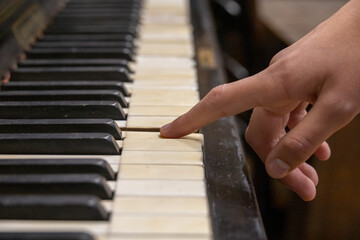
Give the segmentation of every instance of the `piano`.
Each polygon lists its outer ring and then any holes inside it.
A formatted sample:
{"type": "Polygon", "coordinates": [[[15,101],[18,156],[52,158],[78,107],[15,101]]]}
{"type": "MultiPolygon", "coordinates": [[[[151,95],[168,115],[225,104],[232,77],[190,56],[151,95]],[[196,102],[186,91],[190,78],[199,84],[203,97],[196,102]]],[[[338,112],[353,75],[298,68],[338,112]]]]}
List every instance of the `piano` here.
{"type": "Polygon", "coordinates": [[[165,0],[62,0],[54,1],[36,0],[30,1],[0,1],[0,71],[2,78],[0,97],[0,239],[67,240],[140,240],[165,239],[169,240],[242,239],[266,239],[246,161],[246,156],[237,125],[232,117],[221,119],[196,133],[177,139],[164,139],[159,137],[159,127],[187,111],[213,87],[226,82],[207,0],[165,0]]]}

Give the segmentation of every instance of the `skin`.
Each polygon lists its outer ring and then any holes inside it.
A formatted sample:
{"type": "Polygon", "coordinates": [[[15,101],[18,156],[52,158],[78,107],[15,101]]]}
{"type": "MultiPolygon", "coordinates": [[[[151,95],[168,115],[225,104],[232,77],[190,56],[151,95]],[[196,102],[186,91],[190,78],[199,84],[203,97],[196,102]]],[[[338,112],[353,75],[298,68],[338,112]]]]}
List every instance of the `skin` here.
{"type": "Polygon", "coordinates": [[[236,114],[254,108],[245,136],[247,141],[263,161],[267,171],[270,176],[277,179],[300,196],[303,200],[309,201],[315,198],[318,181],[318,176],[316,170],[306,162],[313,153],[319,160],[328,160],[331,154],[330,148],[326,141],[330,136],[350,122],[360,111],[360,0],[352,0],[331,17],[297,42],[275,55],[271,61],[269,67],[255,75],[232,83],[221,85],[213,89],[196,105],[188,112],[160,129],[161,137],[176,138],[189,134],[220,118],[236,114]],[[313,106],[308,113],[306,108],[309,103],[313,106]],[[290,131],[286,132],[284,127],[288,127],[290,131]]]}

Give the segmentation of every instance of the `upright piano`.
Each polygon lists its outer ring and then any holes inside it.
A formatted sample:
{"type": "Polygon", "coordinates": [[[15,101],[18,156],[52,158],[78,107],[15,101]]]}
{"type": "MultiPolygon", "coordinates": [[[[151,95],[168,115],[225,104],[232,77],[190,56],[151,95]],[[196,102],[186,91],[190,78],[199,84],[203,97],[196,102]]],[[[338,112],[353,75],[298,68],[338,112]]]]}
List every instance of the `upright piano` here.
{"type": "Polygon", "coordinates": [[[207,0],[60,0],[56,1],[34,0],[0,1],[0,73],[2,77],[0,96],[0,239],[126,240],[157,239],[177,240],[234,239],[266,239],[253,187],[247,169],[246,156],[236,123],[232,117],[221,119],[195,133],[179,139],[164,139],[159,136],[159,127],[187,111],[213,87],[226,82],[207,0]]]}

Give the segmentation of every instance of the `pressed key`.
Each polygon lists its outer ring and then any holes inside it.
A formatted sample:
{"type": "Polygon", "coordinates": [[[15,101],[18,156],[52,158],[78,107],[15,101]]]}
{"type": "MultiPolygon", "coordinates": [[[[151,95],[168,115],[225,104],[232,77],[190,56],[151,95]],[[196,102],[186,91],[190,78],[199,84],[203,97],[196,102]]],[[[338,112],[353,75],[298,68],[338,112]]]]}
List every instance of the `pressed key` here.
{"type": "Polygon", "coordinates": [[[29,59],[50,58],[56,59],[69,58],[122,58],[130,61],[133,60],[132,53],[131,49],[125,48],[97,48],[50,48],[52,49],[46,48],[36,48],[26,54],[29,59]]]}
{"type": "Polygon", "coordinates": [[[0,133],[107,133],[113,136],[116,140],[121,140],[121,131],[119,127],[114,120],[110,119],[0,119],[0,133]]]}
{"type": "Polygon", "coordinates": [[[116,101],[123,107],[127,107],[128,104],[121,92],[116,90],[60,90],[30,91],[0,91],[0,101],[59,101],[80,101],[87,100],[91,101],[100,100],[109,100],[116,101]]]}
{"type": "Polygon", "coordinates": [[[2,195],[0,197],[0,219],[5,219],[40,220],[108,220],[109,214],[101,204],[99,198],[89,195],[78,195],[80,196],[62,195],[55,196],[47,195],[38,195],[34,194],[30,195],[2,195]]]}
{"type": "Polygon", "coordinates": [[[112,199],[113,193],[107,183],[105,178],[97,174],[38,174],[40,175],[32,174],[0,174],[0,190],[1,194],[21,195],[28,194],[50,195],[51,194],[59,195],[63,194],[82,195],[93,195],[103,199],[112,199]]]}
{"type": "Polygon", "coordinates": [[[7,119],[36,119],[43,118],[47,119],[62,118],[107,118],[117,120],[125,120],[126,116],[122,108],[118,102],[114,101],[24,101],[18,102],[0,102],[0,118],[7,119]]]}
{"type": "Polygon", "coordinates": [[[1,91],[36,90],[94,90],[92,89],[102,90],[111,89],[120,91],[124,96],[129,96],[130,94],[129,92],[122,82],[114,81],[10,81],[1,85],[1,91]]]}
{"type": "Polygon", "coordinates": [[[90,234],[82,232],[0,232],[0,240],[95,240],[90,234]]]}
{"type": "Polygon", "coordinates": [[[18,159],[0,159],[0,174],[51,174],[55,173],[59,174],[74,173],[80,174],[81,173],[86,173],[90,174],[93,173],[101,175],[109,180],[115,180],[115,174],[108,162],[103,159],[87,158],[70,158],[48,159],[46,158],[42,159],[20,158],[18,159]]]}
{"type": "Polygon", "coordinates": [[[39,42],[44,41],[52,41],[56,42],[69,41],[127,41],[131,42],[133,41],[135,37],[130,34],[104,34],[100,35],[84,34],[47,34],[42,37],[44,38],[39,39],[39,42]]]}
{"type": "Polygon", "coordinates": [[[0,154],[76,154],[119,155],[120,149],[115,139],[110,134],[104,133],[16,133],[14,134],[0,134],[0,154]]]}

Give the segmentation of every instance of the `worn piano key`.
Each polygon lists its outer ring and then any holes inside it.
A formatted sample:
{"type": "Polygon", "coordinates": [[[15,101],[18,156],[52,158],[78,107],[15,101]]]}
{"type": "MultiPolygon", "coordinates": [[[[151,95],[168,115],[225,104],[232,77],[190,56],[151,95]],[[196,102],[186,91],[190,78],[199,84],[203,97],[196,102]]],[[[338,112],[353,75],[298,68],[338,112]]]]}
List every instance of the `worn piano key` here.
{"type": "Polygon", "coordinates": [[[84,34],[45,34],[42,39],[39,39],[39,42],[44,41],[52,41],[56,42],[69,41],[125,41],[132,42],[135,38],[133,35],[129,34],[104,34],[100,35],[84,34]]]}
{"type": "Polygon", "coordinates": [[[134,130],[141,129],[144,131],[159,131],[160,127],[176,119],[176,117],[160,116],[162,117],[154,116],[128,116],[126,123],[126,129],[129,131],[134,130]]]}
{"type": "Polygon", "coordinates": [[[208,216],[209,213],[207,205],[207,199],[200,197],[119,197],[113,200],[113,214],[150,214],[163,215],[167,214],[187,216],[187,215],[208,216]]]}
{"type": "MultiPolygon", "coordinates": [[[[18,64],[19,67],[49,67],[54,66],[61,67],[82,66],[119,66],[128,67],[129,61],[120,58],[116,59],[99,58],[95,58],[93,59],[27,59],[23,61],[18,64]]],[[[55,46],[58,43],[52,42],[55,46]]]]}
{"type": "Polygon", "coordinates": [[[147,180],[140,179],[122,179],[117,182],[116,191],[116,196],[142,196],[165,197],[206,197],[206,188],[204,180],[155,180],[151,179],[147,180]]]}
{"type": "Polygon", "coordinates": [[[118,155],[120,150],[118,145],[115,140],[110,134],[104,133],[17,133],[15,134],[0,134],[0,153],[3,154],[95,154],[118,155]]]}
{"type": "Polygon", "coordinates": [[[52,48],[51,49],[47,48],[42,48],[34,49],[30,52],[27,53],[27,57],[31,59],[48,58],[57,58],[55,59],[64,58],[122,58],[130,61],[133,60],[132,53],[131,49],[125,48],[106,48],[52,48]]]}
{"type": "Polygon", "coordinates": [[[114,81],[12,81],[2,84],[1,87],[2,91],[35,90],[95,90],[93,89],[100,90],[107,90],[111,89],[120,91],[124,96],[129,96],[130,94],[128,90],[122,82],[114,81]]]}
{"type": "Polygon", "coordinates": [[[76,195],[93,195],[103,199],[112,199],[113,193],[103,176],[96,174],[38,174],[40,175],[32,174],[0,174],[0,191],[2,194],[19,195],[27,194],[46,195],[52,194],[61,195],[67,194],[76,195]]]}
{"type": "Polygon", "coordinates": [[[101,66],[92,66],[88,67],[24,67],[16,69],[11,72],[11,81],[36,81],[67,80],[71,81],[78,80],[116,80],[126,82],[131,82],[132,80],[129,75],[128,69],[123,67],[101,66]]]}
{"type": "MultiPolygon", "coordinates": [[[[108,220],[109,214],[101,204],[99,198],[89,195],[58,195],[54,196],[48,195],[38,195],[34,194],[26,195],[5,195],[0,195],[0,219],[45,220],[108,220]]],[[[49,193],[53,191],[50,189],[49,193]]]]}
{"type": "Polygon", "coordinates": [[[96,240],[90,234],[83,232],[50,232],[52,231],[46,232],[23,232],[19,231],[21,232],[0,232],[0,240],[61,240],[96,240]]]}
{"type": "Polygon", "coordinates": [[[132,105],[128,113],[129,117],[136,116],[150,116],[169,117],[177,117],[190,110],[192,108],[189,106],[140,106],[132,105]]]}
{"type": "Polygon", "coordinates": [[[152,106],[167,106],[165,105],[172,106],[192,106],[196,104],[199,100],[197,93],[192,90],[184,89],[178,89],[174,90],[166,89],[168,90],[162,89],[144,89],[134,88],[132,92],[132,96],[131,103],[133,105],[139,105],[143,106],[147,105],[152,106]],[[166,99],[171,99],[171,101],[166,101],[166,99]]]}
{"type": "Polygon", "coordinates": [[[58,43],[50,42],[38,42],[34,44],[33,48],[58,48],[65,47],[63,48],[76,47],[80,47],[78,48],[87,47],[94,47],[98,48],[98,47],[119,48],[126,48],[131,50],[134,46],[131,42],[126,42],[112,41],[114,42],[109,41],[105,42],[95,41],[78,42],[74,41],[74,42],[69,41],[66,41],[62,42],[56,42],[58,43]]]}
{"type": "MultiPolygon", "coordinates": [[[[107,26],[83,26],[71,25],[73,26],[63,27],[51,27],[45,31],[45,34],[69,34],[73,33],[88,34],[103,34],[101,33],[107,34],[111,33],[130,34],[136,36],[136,28],[133,26],[127,26],[119,27],[113,26],[115,27],[107,26]]],[[[129,17],[136,20],[137,16],[133,14],[129,17]]],[[[99,13],[100,14],[95,13],[90,15],[96,15],[100,16],[105,14],[99,13]]],[[[58,17],[71,16],[71,14],[67,14],[66,16],[65,14],[58,17]]],[[[105,13],[110,15],[114,13],[105,13]]],[[[86,17],[88,16],[83,16],[86,17]]]]}
{"type": "Polygon", "coordinates": [[[19,91],[0,91],[0,101],[59,101],[81,101],[88,100],[92,101],[101,100],[109,100],[116,101],[123,107],[128,107],[128,102],[124,98],[121,92],[116,90],[54,90],[34,91],[30,91],[23,90],[19,91]]]}
{"type": "Polygon", "coordinates": [[[197,152],[202,152],[202,148],[203,136],[200,134],[191,134],[181,138],[177,139],[169,139],[161,138],[158,132],[140,132],[128,131],[125,138],[123,147],[129,151],[175,151],[180,152],[178,151],[197,152]]]}
{"type": "Polygon", "coordinates": [[[35,154],[30,156],[26,154],[9,154],[5,155],[0,155],[0,162],[2,158],[3,159],[94,159],[94,158],[98,159],[102,159],[104,160],[110,165],[114,172],[117,172],[119,163],[120,161],[120,155],[85,155],[72,155],[66,154],[68,155],[60,154],[35,154]]]}
{"type": "Polygon", "coordinates": [[[104,177],[109,180],[115,180],[115,174],[108,162],[103,159],[89,158],[85,158],[81,159],[77,158],[64,158],[50,159],[52,158],[36,159],[31,158],[25,159],[20,158],[16,159],[7,158],[9,159],[0,159],[0,174],[49,174],[56,173],[60,174],[71,173],[95,173],[100,175],[104,177]]]}
{"type": "Polygon", "coordinates": [[[115,139],[120,140],[122,138],[120,129],[114,120],[110,119],[0,119],[0,133],[68,133],[81,133],[79,132],[88,133],[107,133],[113,136],[115,139]]]}
{"type": "Polygon", "coordinates": [[[52,232],[56,231],[61,232],[78,232],[79,230],[88,232],[94,235],[98,234],[104,235],[108,233],[108,221],[58,221],[52,220],[54,221],[29,220],[0,220],[0,232],[5,232],[14,231],[19,232],[23,231],[30,232],[52,232]]]}
{"type": "Polygon", "coordinates": [[[202,166],[179,166],[171,165],[173,166],[161,165],[130,165],[122,164],[119,171],[118,175],[118,179],[145,179],[143,180],[152,179],[179,180],[204,180],[204,170],[202,166]]]}
{"type": "Polygon", "coordinates": [[[195,235],[202,237],[211,235],[210,221],[208,217],[200,217],[196,216],[192,217],[176,216],[135,216],[117,215],[113,215],[111,223],[111,229],[114,234],[130,234],[128,233],[137,234],[174,234],[185,235],[189,233],[190,237],[195,235]]]}
{"type": "Polygon", "coordinates": [[[140,164],[149,165],[151,164],[155,165],[159,164],[168,165],[176,165],[174,166],[183,165],[196,165],[203,166],[203,159],[202,152],[190,152],[178,151],[180,152],[172,151],[128,151],[125,148],[121,155],[121,164],[140,164]]]}
{"type": "Polygon", "coordinates": [[[125,120],[125,114],[119,103],[114,101],[24,101],[18,102],[0,102],[0,118],[7,119],[32,119],[43,118],[47,119],[60,118],[105,118],[121,120],[125,120]]]}

